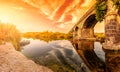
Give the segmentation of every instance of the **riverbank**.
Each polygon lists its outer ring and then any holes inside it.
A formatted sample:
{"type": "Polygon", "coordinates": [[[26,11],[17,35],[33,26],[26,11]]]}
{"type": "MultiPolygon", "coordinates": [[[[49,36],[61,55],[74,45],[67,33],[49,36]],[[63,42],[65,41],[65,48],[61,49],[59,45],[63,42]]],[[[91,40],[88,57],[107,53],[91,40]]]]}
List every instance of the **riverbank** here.
{"type": "Polygon", "coordinates": [[[46,68],[46,67],[35,64],[32,60],[27,59],[23,54],[15,50],[11,43],[7,43],[4,45],[0,45],[0,71],[3,72],[54,72],[48,68],[46,68]]]}

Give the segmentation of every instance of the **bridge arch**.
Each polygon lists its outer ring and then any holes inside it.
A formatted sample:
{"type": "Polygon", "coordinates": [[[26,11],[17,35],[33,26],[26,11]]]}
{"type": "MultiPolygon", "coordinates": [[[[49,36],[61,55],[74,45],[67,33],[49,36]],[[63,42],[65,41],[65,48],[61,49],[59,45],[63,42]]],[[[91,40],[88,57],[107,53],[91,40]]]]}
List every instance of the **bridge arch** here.
{"type": "Polygon", "coordinates": [[[94,28],[98,21],[97,21],[95,17],[96,17],[94,9],[96,7],[93,5],[80,19],[79,20],[73,27],[69,32],[69,34],[73,34],[73,38],[75,38],[76,38],[76,34],[77,34],[77,39],[81,39],[94,38],[94,28]],[[78,27],[78,29],[76,32],[75,28],[78,27]],[[75,37],[74,37],[74,36],[75,36],[75,37]]]}
{"type": "Polygon", "coordinates": [[[87,18],[84,22],[82,27],[81,30],[81,37],[79,37],[85,39],[88,38],[94,38],[94,28],[98,21],[97,21],[95,17],[96,17],[94,13],[89,16],[87,18]]]}
{"type": "Polygon", "coordinates": [[[95,14],[93,14],[89,16],[85,21],[83,25],[83,28],[94,28],[94,27],[98,21],[97,21],[95,17],[96,17],[95,14]]]}

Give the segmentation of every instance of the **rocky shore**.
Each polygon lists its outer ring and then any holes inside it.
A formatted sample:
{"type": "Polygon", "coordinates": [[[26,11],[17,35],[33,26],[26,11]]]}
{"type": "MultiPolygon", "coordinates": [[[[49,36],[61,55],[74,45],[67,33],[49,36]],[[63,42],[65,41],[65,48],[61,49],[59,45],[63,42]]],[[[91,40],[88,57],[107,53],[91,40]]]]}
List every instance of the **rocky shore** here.
{"type": "Polygon", "coordinates": [[[23,54],[15,50],[11,43],[7,43],[4,45],[0,45],[0,71],[3,72],[54,72],[52,70],[46,67],[38,65],[31,60],[27,59],[23,54]]]}

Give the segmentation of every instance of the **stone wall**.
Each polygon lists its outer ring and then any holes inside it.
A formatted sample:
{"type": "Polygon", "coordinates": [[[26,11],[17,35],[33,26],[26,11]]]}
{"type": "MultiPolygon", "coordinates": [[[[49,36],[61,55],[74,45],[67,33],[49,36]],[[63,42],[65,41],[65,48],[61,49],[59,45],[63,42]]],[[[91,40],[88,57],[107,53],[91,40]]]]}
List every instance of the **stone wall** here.
{"type": "Polygon", "coordinates": [[[108,15],[107,14],[105,21],[105,38],[107,42],[110,41],[114,42],[112,43],[116,43],[120,42],[120,26],[117,19],[117,14],[113,14],[115,13],[108,15]]]}
{"type": "Polygon", "coordinates": [[[120,50],[117,51],[105,50],[105,54],[106,62],[106,72],[120,72],[120,50]]]}
{"type": "Polygon", "coordinates": [[[120,25],[118,21],[118,16],[117,11],[118,11],[115,6],[111,0],[107,0],[107,13],[104,20],[105,20],[105,36],[106,42],[110,42],[109,41],[113,42],[113,45],[115,43],[119,43],[120,41],[120,25]]]}

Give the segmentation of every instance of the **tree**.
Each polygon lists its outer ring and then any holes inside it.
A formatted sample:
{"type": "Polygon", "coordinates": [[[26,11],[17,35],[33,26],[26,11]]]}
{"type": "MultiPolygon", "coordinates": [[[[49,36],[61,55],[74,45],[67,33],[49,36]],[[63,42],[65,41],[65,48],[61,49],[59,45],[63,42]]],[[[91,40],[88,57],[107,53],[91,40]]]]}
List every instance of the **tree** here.
{"type": "Polygon", "coordinates": [[[96,19],[101,22],[101,20],[102,22],[104,18],[107,13],[111,11],[109,10],[113,10],[117,12],[117,14],[119,14],[120,16],[120,0],[97,0],[96,3],[95,9],[96,15],[96,19]]]}

